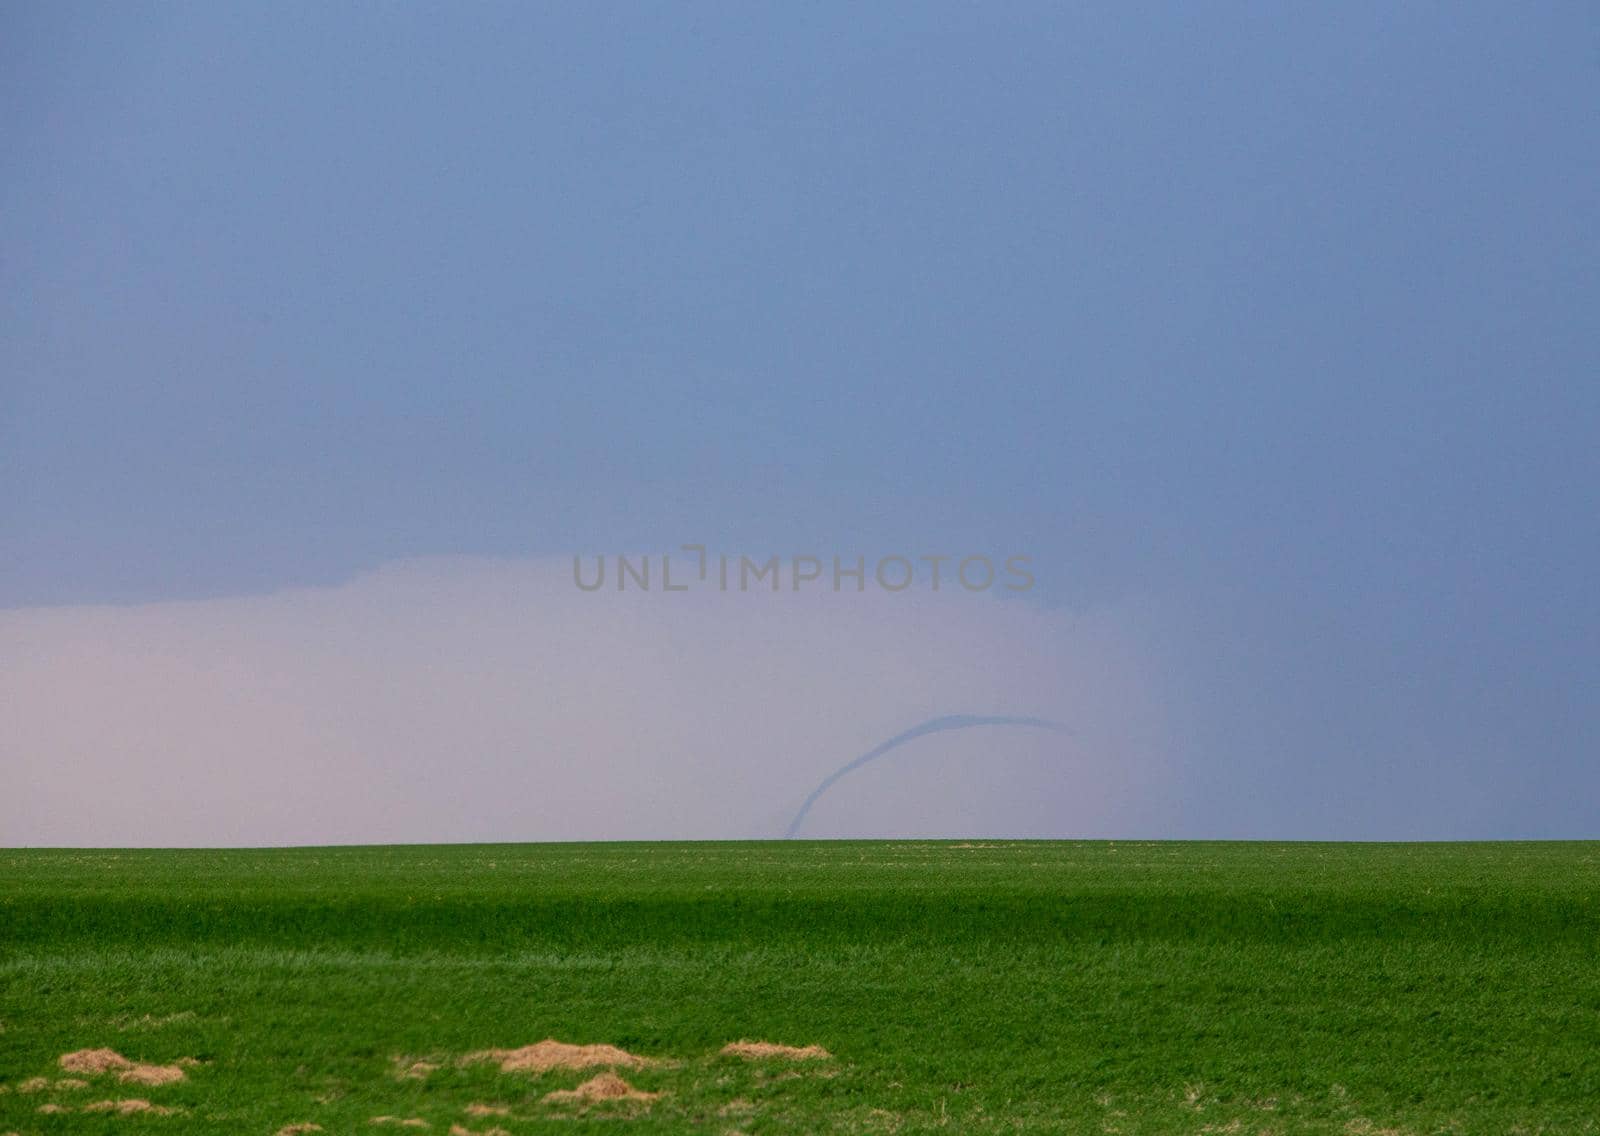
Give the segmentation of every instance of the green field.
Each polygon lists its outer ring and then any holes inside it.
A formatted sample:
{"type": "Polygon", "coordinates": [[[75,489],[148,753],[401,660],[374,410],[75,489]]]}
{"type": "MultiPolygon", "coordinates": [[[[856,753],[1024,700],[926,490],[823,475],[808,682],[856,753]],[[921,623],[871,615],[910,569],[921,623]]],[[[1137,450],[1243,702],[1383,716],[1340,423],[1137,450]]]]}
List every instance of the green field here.
{"type": "Polygon", "coordinates": [[[1568,843],[1419,845],[985,842],[768,843],[451,846],[208,852],[0,851],[0,1133],[159,1132],[261,1134],[310,1123],[329,1133],[381,1132],[376,1116],[425,1120],[433,1132],[788,1132],[1379,1133],[1593,1132],[1600,1128],[1600,845],[1568,843]],[[619,1072],[653,1101],[580,1104],[545,1101],[601,1070],[509,1073],[464,1055],[545,1040],[616,1045],[655,1062],[619,1072]],[[100,1046],[155,1065],[194,1057],[181,1083],[146,1088],[62,1071],[60,1054],[100,1046]],[[829,1059],[751,1061],[718,1053],[737,1038],[826,1047],[829,1059]],[[134,1097],[172,1112],[85,1112],[85,1104],[134,1097]],[[437,1067],[423,1077],[400,1076],[418,1060],[437,1067]],[[500,1106],[505,1114],[467,1115],[472,1103],[500,1106]]]}

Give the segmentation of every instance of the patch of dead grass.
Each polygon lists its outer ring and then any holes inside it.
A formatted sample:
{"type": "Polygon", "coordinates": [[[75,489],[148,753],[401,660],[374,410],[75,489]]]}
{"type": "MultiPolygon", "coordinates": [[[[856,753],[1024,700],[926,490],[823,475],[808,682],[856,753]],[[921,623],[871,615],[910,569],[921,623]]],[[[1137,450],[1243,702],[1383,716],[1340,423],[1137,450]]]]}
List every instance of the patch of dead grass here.
{"type": "Polygon", "coordinates": [[[741,1040],[725,1045],[720,1051],[721,1055],[738,1057],[748,1060],[778,1059],[783,1060],[808,1060],[831,1059],[832,1055],[823,1047],[816,1045],[797,1047],[762,1041],[741,1040]]]}
{"type": "Polygon", "coordinates": [[[138,1114],[170,1115],[174,1110],[166,1107],[154,1105],[150,1102],[141,1098],[131,1098],[116,1100],[106,1100],[85,1104],[81,1110],[87,1113],[110,1112],[124,1116],[138,1114]]]}
{"type": "Polygon", "coordinates": [[[641,1091],[635,1088],[615,1073],[604,1072],[570,1090],[556,1090],[546,1094],[543,1099],[548,1103],[576,1103],[585,1104],[606,1101],[633,1101],[646,1102],[654,1100],[661,1094],[641,1091]]]}
{"type": "Polygon", "coordinates": [[[1346,1123],[1345,1132],[1351,1136],[1407,1136],[1405,1129],[1378,1126],[1370,1118],[1358,1117],[1346,1123]]]}
{"type": "Polygon", "coordinates": [[[115,1050],[106,1048],[80,1050],[61,1055],[58,1062],[65,1072],[96,1076],[115,1073],[119,1082],[157,1087],[182,1081],[187,1078],[182,1064],[158,1065],[132,1061],[115,1050]]]}
{"type": "Polygon", "coordinates": [[[123,1083],[143,1085],[149,1087],[158,1087],[186,1080],[186,1074],[183,1068],[177,1065],[161,1066],[136,1063],[130,1068],[118,1073],[118,1080],[123,1083]]]}
{"type": "Polygon", "coordinates": [[[128,1069],[133,1063],[115,1050],[107,1048],[76,1050],[60,1056],[58,1063],[62,1069],[68,1072],[95,1075],[128,1069]]]}
{"type": "Polygon", "coordinates": [[[501,1105],[493,1105],[473,1102],[466,1105],[464,1110],[467,1115],[475,1117],[498,1116],[509,1116],[511,1111],[509,1107],[501,1105]]]}
{"type": "Polygon", "coordinates": [[[515,1049],[491,1049],[471,1053],[462,1059],[464,1063],[496,1061],[504,1073],[524,1072],[538,1074],[554,1070],[578,1070],[597,1067],[640,1068],[656,1063],[651,1059],[632,1054],[615,1046],[604,1044],[578,1045],[548,1039],[515,1049]]]}
{"type": "Polygon", "coordinates": [[[407,1080],[418,1080],[425,1079],[440,1067],[437,1063],[409,1057],[402,1056],[394,1058],[394,1066],[393,1073],[398,1079],[407,1080]]]}

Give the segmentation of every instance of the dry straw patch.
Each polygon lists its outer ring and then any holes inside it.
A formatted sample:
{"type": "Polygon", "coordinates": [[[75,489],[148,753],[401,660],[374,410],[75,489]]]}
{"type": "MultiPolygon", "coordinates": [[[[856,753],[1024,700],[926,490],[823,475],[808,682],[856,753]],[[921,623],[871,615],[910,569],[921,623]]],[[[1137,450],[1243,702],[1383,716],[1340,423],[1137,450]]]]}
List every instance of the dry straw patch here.
{"type": "Polygon", "coordinates": [[[452,1125],[449,1136],[512,1136],[507,1130],[497,1127],[479,1131],[468,1129],[460,1125],[452,1125]]]}
{"type": "Polygon", "coordinates": [[[18,1084],[16,1088],[19,1093],[29,1094],[48,1091],[77,1090],[87,1088],[89,1082],[76,1078],[60,1078],[53,1081],[46,1077],[39,1076],[28,1079],[18,1084]]]}
{"type": "Polygon", "coordinates": [[[428,1121],[420,1117],[402,1118],[387,1115],[371,1118],[369,1123],[375,1125],[395,1125],[413,1128],[427,1128],[431,1126],[428,1121]]]}
{"type": "Polygon", "coordinates": [[[543,1099],[548,1103],[591,1103],[605,1101],[652,1101],[661,1094],[637,1090],[615,1073],[607,1072],[598,1075],[570,1090],[558,1090],[547,1093],[543,1099]]]}
{"type": "Polygon", "coordinates": [[[105,1100],[84,1105],[82,1111],[90,1113],[103,1112],[112,1112],[124,1116],[145,1113],[160,1115],[169,1115],[174,1111],[166,1107],[154,1105],[149,1101],[138,1098],[116,1100],[105,1100]]]}
{"type": "Polygon", "coordinates": [[[719,1053],[723,1055],[752,1060],[779,1059],[784,1060],[810,1060],[829,1059],[833,1056],[823,1047],[816,1045],[797,1047],[761,1041],[740,1040],[725,1045],[719,1053]]]}
{"type": "Polygon", "coordinates": [[[116,1051],[108,1048],[80,1050],[61,1055],[58,1062],[62,1069],[69,1072],[96,1075],[128,1069],[133,1063],[116,1051]]]}
{"type": "Polygon", "coordinates": [[[1351,1136],[1406,1136],[1405,1130],[1400,1128],[1378,1126],[1370,1118],[1358,1117],[1346,1123],[1345,1132],[1351,1136]]]}
{"type": "Polygon", "coordinates": [[[632,1054],[615,1046],[605,1044],[577,1045],[547,1039],[540,1042],[515,1049],[493,1049],[474,1052],[462,1059],[464,1063],[491,1061],[499,1063],[502,1073],[524,1072],[538,1074],[554,1070],[578,1070],[597,1067],[643,1068],[656,1063],[651,1059],[632,1054]]]}
{"type": "Polygon", "coordinates": [[[406,1080],[423,1080],[440,1067],[437,1063],[405,1056],[398,1056],[393,1059],[393,1075],[399,1079],[406,1080]]]}
{"type": "Polygon", "coordinates": [[[120,1082],[156,1087],[183,1081],[187,1078],[182,1064],[158,1065],[136,1062],[109,1048],[79,1050],[61,1055],[59,1065],[65,1072],[96,1076],[115,1072],[120,1082]]]}
{"type": "Polygon", "coordinates": [[[322,1127],[316,1123],[304,1122],[285,1126],[279,1129],[275,1136],[305,1136],[305,1134],[323,1131],[322,1127]]]}
{"type": "Polygon", "coordinates": [[[511,1111],[509,1107],[501,1105],[492,1105],[474,1102],[466,1105],[464,1110],[467,1115],[475,1117],[498,1116],[509,1116],[511,1111]]]}
{"type": "Polygon", "coordinates": [[[873,1129],[894,1133],[900,1128],[903,1122],[903,1118],[897,1114],[881,1108],[872,1108],[867,1115],[867,1122],[873,1129]]]}

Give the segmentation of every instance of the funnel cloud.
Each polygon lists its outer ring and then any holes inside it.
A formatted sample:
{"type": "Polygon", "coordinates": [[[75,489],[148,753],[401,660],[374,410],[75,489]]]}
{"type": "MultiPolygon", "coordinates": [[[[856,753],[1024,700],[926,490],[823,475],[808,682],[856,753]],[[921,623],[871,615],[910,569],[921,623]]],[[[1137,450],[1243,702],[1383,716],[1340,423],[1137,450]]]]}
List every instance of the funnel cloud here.
{"type": "Polygon", "coordinates": [[[795,815],[786,832],[786,839],[796,837],[805,817],[816,802],[829,788],[849,773],[916,739],[929,734],[980,727],[1006,726],[1038,728],[1070,733],[1065,725],[1042,718],[1011,716],[946,715],[926,721],[891,738],[844,765],[824,779],[807,797],[795,815]]]}
{"type": "Polygon", "coordinates": [[[567,559],[399,562],[337,586],[198,602],[0,611],[0,703],[9,709],[0,741],[0,845],[193,845],[781,837],[803,795],[847,752],[863,752],[904,721],[925,721],[899,741],[977,723],[1032,722],[1008,712],[1036,708],[1073,722],[1089,754],[1065,785],[1055,754],[1022,738],[1007,740],[1003,777],[927,741],[937,776],[878,778],[863,770],[850,793],[809,813],[810,830],[828,836],[1117,834],[1151,827],[1171,780],[1135,613],[1110,609],[1073,612],[967,593],[766,595],[577,592],[567,559]],[[955,702],[983,713],[930,718],[955,702]]]}

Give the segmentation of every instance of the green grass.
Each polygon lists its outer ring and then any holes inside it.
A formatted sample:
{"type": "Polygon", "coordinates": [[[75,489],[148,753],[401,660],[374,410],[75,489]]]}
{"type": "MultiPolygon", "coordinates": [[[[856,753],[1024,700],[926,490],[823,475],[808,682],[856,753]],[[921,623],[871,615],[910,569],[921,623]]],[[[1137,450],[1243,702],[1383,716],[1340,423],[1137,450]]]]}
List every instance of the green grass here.
{"type": "Polygon", "coordinates": [[[210,852],[0,851],[0,1133],[271,1133],[307,1121],[331,1133],[377,1133],[372,1116],[423,1117],[434,1131],[605,1133],[1021,1132],[1164,1133],[1595,1132],[1600,1126],[1600,844],[1321,845],[1317,844],[801,842],[796,843],[413,847],[210,852]],[[647,1108],[557,1106],[541,1099],[588,1074],[511,1075],[455,1060],[470,1051],[545,1039],[611,1043],[668,1062],[624,1074],[638,1087],[665,1094],[647,1108]],[[103,1077],[84,1090],[20,1091],[30,1077],[60,1078],[59,1054],[104,1045],[145,1062],[200,1058],[182,1085],[134,1090],[103,1077]],[[739,1037],[825,1046],[836,1056],[820,1063],[745,1063],[716,1052],[739,1037]],[[179,1110],[169,1116],[82,1113],[83,1102],[131,1095],[179,1110]],[[395,1077],[395,1058],[426,1058],[441,1067],[421,1081],[395,1077]],[[510,1105],[511,1117],[469,1120],[461,1110],[473,1100],[510,1105]]]}

